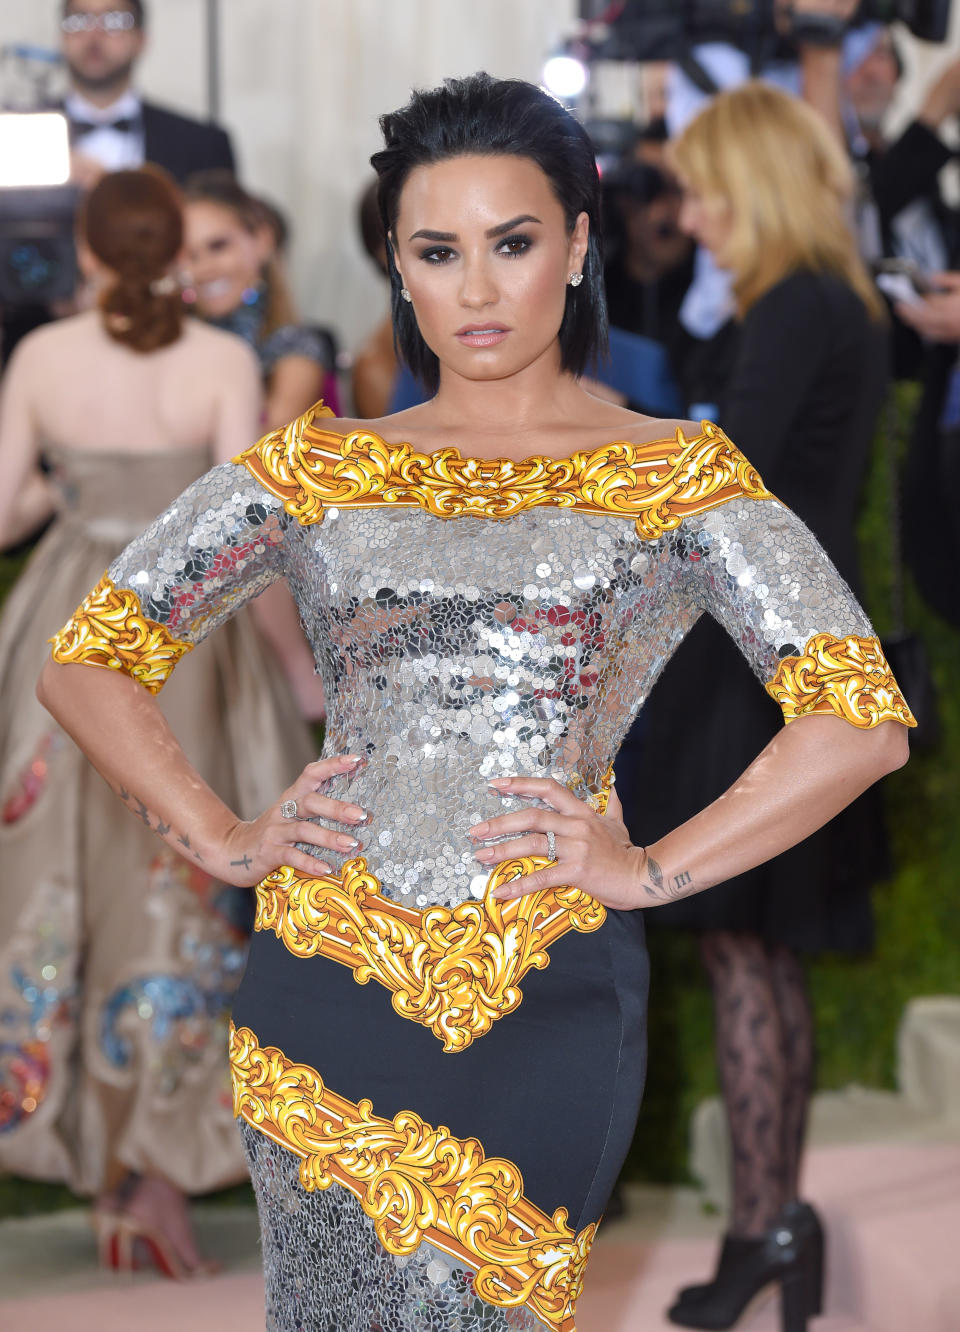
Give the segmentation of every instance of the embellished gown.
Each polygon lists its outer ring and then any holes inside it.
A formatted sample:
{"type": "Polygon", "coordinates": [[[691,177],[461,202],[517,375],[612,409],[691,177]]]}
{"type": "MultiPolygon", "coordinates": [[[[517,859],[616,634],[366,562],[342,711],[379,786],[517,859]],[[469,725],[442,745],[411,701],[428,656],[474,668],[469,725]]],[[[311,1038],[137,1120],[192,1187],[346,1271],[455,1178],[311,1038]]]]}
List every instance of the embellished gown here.
{"type": "Polygon", "coordinates": [[[317,408],[191,486],[119,559],[56,639],[55,657],[120,668],[157,690],[177,660],[274,578],[288,579],[315,650],[330,707],[325,753],[361,753],[367,762],[326,789],[371,811],[357,855],[333,858],[332,874],[311,876],[282,867],[259,884],[255,940],[235,1004],[230,1050],[235,1099],[259,1201],[266,1270],[268,1327],[275,1332],[572,1329],[589,1248],[634,1130],[643,1082],[647,972],[642,913],[609,910],[573,886],[500,903],[490,895],[495,884],[546,863],[531,857],[480,872],[467,828],[520,803],[493,794],[487,779],[503,774],[552,775],[602,810],[614,753],[666,660],[704,610],[728,629],[788,719],[811,712],[835,713],[858,727],[911,718],[864,614],[807,529],[768,493],[750,464],[715,426],[638,446],[616,443],[565,459],[475,460],[450,447],[429,455],[363,431],[340,437],[317,408]],[[113,609],[111,641],[89,632],[105,604],[113,609]]]}
{"type": "MultiPolygon", "coordinates": [[[[106,566],[166,503],[209,468],[206,447],[133,454],[45,446],[60,510],[6,600],[0,620],[0,1170],[67,1183],[78,1192],[95,1194],[114,1184],[121,1169],[162,1172],[188,1193],[201,1192],[242,1180],[246,1169],[233,1125],[225,1043],[232,997],[242,973],[253,910],[250,890],[224,885],[184,861],[128,813],[35,696],[36,684],[53,635],[106,566]]],[[[247,614],[196,653],[161,700],[168,719],[208,783],[247,816],[256,816],[316,754],[288,686],[247,614]]]]}

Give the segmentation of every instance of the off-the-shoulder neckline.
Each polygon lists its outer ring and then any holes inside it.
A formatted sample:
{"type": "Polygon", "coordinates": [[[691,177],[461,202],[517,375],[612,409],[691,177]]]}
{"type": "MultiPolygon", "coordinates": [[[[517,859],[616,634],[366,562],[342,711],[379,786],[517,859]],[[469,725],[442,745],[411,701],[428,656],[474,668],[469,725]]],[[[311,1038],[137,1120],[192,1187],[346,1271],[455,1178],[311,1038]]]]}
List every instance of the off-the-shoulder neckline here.
{"type": "Polygon", "coordinates": [[[565,455],[557,456],[539,453],[513,458],[503,455],[481,456],[463,452],[455,443],[448,444],[436,449],[424,449],[409,440],[390,441],[373,429],[359,428],[344,433],[326,428],[321,417],[312,424],[318,432],[338,441],[350,451],[362,439],[371,439],[390,451],[407,451],[418,459],[451,459],[464,466],[529,469],[535,466],[547,467],[570,464],[581,468],[591,460],[615,450],[630,450],[636,453],[645,452],[658,446],[676,446],[682,449],[709,435],[722,435],[722,430],[714,423],[704,420],[696,432],[687,435],[679,425],[673,434],[658,436],[640,442],[618,438],[565,455]]]}

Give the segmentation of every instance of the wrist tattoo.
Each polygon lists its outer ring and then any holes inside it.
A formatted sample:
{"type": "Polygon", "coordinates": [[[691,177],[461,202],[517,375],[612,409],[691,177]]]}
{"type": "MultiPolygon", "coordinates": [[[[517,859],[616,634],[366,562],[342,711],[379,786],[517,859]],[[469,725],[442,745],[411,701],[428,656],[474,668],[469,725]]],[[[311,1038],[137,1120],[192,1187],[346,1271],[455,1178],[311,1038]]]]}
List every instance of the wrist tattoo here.
{"type": "Polygon", "coordinates": [[[685,891],[692,883],[692,875],[686,871],[682,871],[672,877],[668,885],[665,881],[663,871],[657,861],[648,855],[646,859],[645,871],[649,882],[644,883],[645,892],[652,898],[658,901],[674,900],[687,895],[685,891]]]}
{"type": "Polygon", "coordinates": [[[177,836],[177,843],[186,849],[194,860],[201,863],[203,862],[203,857],[199,851],[191,844],[188,834],[177,836]]]}
{"type": "MultiPolygon", "coordinates": [[[[142,822],[143,826],[154,831],[161,837],[165,838],[172,831],[170,823],[166,823],[158,816],[152,815],[147,805],[138,797],[130,792],[122,784],[114,788],[120,798],[137,818],[142,822]]],[[[188,836],[177,837],[177,842],[187,850],[193,859],[202,863],[203,857],[191,844],[188,836]]]]}

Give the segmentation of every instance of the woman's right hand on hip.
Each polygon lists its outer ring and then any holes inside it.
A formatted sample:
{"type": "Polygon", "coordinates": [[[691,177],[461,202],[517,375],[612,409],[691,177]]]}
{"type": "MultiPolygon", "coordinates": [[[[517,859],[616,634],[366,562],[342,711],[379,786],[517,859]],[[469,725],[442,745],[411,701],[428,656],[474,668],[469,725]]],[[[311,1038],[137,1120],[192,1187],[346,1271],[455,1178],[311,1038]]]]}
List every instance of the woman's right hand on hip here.
{"type": "Polygon", "coordinates": [[[368,813],[359,806],[320,794],[319,787],[331,778],[354,772],[363,760],[355,754],[324,759],[308,764],[296,781],[257,820],[236,822],[226,836],[215,872],[223,881],[240,886],[254,886],[279,866],[287,866],[310,875],[327,874],[331,868],[327,862],[299,849],[295,844],[300,842],[346,854],[358,851],[361,844],[349,835],[306,820],[316,817],[347,825],[361,825],[367,821],[368,813]]]}

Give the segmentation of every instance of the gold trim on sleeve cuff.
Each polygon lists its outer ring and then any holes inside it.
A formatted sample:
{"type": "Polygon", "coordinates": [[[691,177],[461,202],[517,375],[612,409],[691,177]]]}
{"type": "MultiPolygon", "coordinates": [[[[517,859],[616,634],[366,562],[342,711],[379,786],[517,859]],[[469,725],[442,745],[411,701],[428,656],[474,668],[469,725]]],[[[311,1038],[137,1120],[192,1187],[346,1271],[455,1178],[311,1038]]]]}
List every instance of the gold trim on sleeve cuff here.
{"type": "Polygon", "coordinates": [[[851,636],[836,638],[828,634],[818,634],[808,641],[803,654],[783,659],[774,678],[765,688],[781,707],[786,723],[812,713],[832,713],[861,728],[871,728],[887,720],[895,720],[909,727],[917,724],[898,686],[878,640],[874,637],[851,636]]]}
{"type": "Polygon", "coordinates": [[[144,616],[137,595],[129,589],[115,587],[108,575],[102,578],[51,642],[53,660],[63,664],[85,664],[121,671],[135,679],[153,694],[158,694],[182,655],[193,649],[192,645],[174,638],[164,626],[144,616]]]}
{"type": "Polygon", "coordinates": [[[474,1271],[474,1291],[486,1303],[502,1308],[526,1308],[558,1332],[574,1332],[574,1313],[590,1248],[597,1229],[595,1222],[574,1235],[563,1207],[548,1215],[526,1198],[520,1168],[505,1158],[487,1157],[477,1138],[457,1138],[444,1125],[435,1128],[407,1109],[390,1119],[376,1115],[369,1099],[354,1103],[328,1089],[316,1069],[290,1061],[277,1047],[261,1047],[250,1028],[230,1028],[230,1054],[235,1113],[300,1159],[300,1181],[307,1191],[328,1189],[335,1181],[357,1197],[385,1250],[399,1258],[413,1253],[424,1239],[474,1271]]]}

